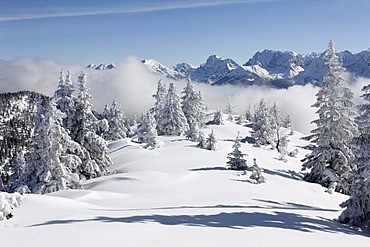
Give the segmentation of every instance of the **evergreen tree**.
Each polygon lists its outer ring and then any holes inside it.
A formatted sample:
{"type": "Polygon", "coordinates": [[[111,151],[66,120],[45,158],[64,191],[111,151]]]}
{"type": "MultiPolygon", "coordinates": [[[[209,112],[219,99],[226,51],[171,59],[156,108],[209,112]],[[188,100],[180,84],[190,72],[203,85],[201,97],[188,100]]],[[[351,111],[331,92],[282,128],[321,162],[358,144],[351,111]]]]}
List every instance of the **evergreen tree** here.
{"type": "Polygon", "coordinates": [[[188,139],[194,141],[198,141],[200,130],[204,125],[203,119],[205,114],[205,106],[202,97],[201,92],[196,92],[194,88],[194,84],[188,82],[182,93],[183,93],[182,102],[182,109],[187,120],[189,126],[189,130],[187,131],[186,135],[188,139]]]}
{"type": "Polygon", "coordinates": [[[252,167],[252,173],[250,177],[252,183],[255,184],[265,183],[266,181],[266,180],[262,173],[263,170],[257,165],[256,160],[255,158],[253,159],[254,163],[252,167]]]}
{"type": "Polygon", "coordinates": [[[188,128],[187,120],[182,110],[181,106],[180,99],[176,91],[176,89],[173,83],[170,83],[168,92],[165,100],[165,104],[160,114],[161,117],[159,119],[158,126],[157,131],[158,129],[158,134],[163,135],[180,135],[185,134],[188,128]]]}
{"type": "Polygon", "coordinates": [[[204,133],[201,131],[199,134],[198,138],[198,142],[197,147],[204,149],[206,149],[206,141],[204,133]]]}
{"type": "Polygon", "coordinates": [[[206,140],[205,144],[205,148],[208,150],[215,151],[217,150],[217,141],[213,131],[213,129],[206,140]]]}
{"type": "Polygon", "coordinates": [[[40,194],[47,193],[74,187],[75,183],[78,183],[74,174],[72,170],[76,170],[81,162],[77,156],[69,153],[69,151],[79,152],[79,145],[73,142],[67,132],[62,126],[62,121],[63,113],[55,107],[55,101],[44,100],[40,99],[37,110],[34,134],[32,140],[29,154],[27,157],[27,164],[23,180],[19,183],[20,187],[16,190],[26,185],[31,192],[40,194]]]}
{"type": "Polygon", "coordinates": [[[73,123],[73,117],[75,114],[75,99],[73,95],[74,89],[71,79],[71,75],[69,71],[68,71],[65,79],[64,76],[63,71],[60,72],[59,84],[57,89],[54,94],[54,98],[56,102],[57,106],[57,107],[61,112],[65,114],[65,116],[63,119],[63,126],[67,131],[71,130],[73,123]]]}
{"type": "Polygon", "coordinates": [[[240,151],[241,143],[241,138],[239,132],[238,133],[238,134],[232,147],[233,147],[233,151],[232,152],[228,154],[227,159],[228,157],[227,165],[228,163],[228,169],[235,170],[246,170],[247,168],[246,160],[244,158],[245,154],[240,151]]]}
{"type": "Polygon", "coordinates": [[[318,127],[310,132],[312,134],[304,139],[315,142],[317,146],[304,160],[303,169],[311,169],[304,179],[307,181],[321,184],[326,187],[335,182],[337,183],[336,191],[340,191],[344,193],[349,193],[349,185],[353,181],[356,169],[352,162],[354,156],[349,146],[351,141],[357,134],[357,126],[353,119],[355,114],[351,108],[355,105],[352,101],[353,95],[349,88],[344,87],[343,83],[342,70],[338,57],[335,52],[333,42],[330,41],[325,55],[326,63],[329,69],[323,80],[323,85],[317,94],[317,102],[312,106],[318,108],[317,113],[320,117],[312,122],[318,127]]]}
{"type": "Polygon", "coordinates": [[[142,113],[137,129],[136,135],[139,143],[143,143],[145,138],[144,136],[148,128],[148,125],[146,115],[143,113],[142,113]]]}
{"type": "MultiPolygon", "coordinates": [[[[157,86],[157,90],[156,94],[152,96],[156,101],[153,110],[155,119],[157,123],[159,123],[161,118],[161,114],[165,105],[166,100],[166,96],[168,91],[166,87],[166,84],[162,83],[162,80],[159,80],[157,86]]],[[[159,129],[156,130],[159,131],[159,129]]],[[[158,125],[157,127],[159,127],[158,125]]]]}
{"type": "Polygon", "coordinates": [[[339,206],[343,207],[341,208],[346,208],[339,217],[339,221],[347,224],[369,230],[370,228],[370,163],[369,163],[360,174],[356,180],[351,184],[350,198],[339,206]]]}
{"type": "Polygon", "coordinates": [[[157,133],[155,120],[151,113],[148,111],[146,115],[146,125],[147,129],[144,135],[144,142],[148,143],[147,144],[146,148],[154,149],[158,147],[159,146],[159,142],[157,138],[157,133]]]}
{"type": "Polygon", "coordinates": [[[90,102],[92,96],[88,92],[86,75],[83,70],[78,78],[79,88],[79,93],[76,102],[76,107],[75,124],[73,130],[74,138],[84,149],[83,165],[80,173],[88,179],[108,174],[108,167],[113,163],[108,155],[108,149],[106,141],[95,132],[97,122],[98,122],[91,109],[92,104],[90,102]]]}
{"type": "Polygon", "coordinates": [[[233,115],[232,117],[233,112],[233,108],[231,104],[231,99],[232,98],[228,97],[226,103],[225,109],[225,113],[229,115],[228,116],[227,120],[229,121],[233,121],[233,115]]]}
{"type": "Polygon", "coordinates": [[[110,108],[105,107],[104,113],[104,117],[107,119],[109,128],[108,129],[103,135],[103,137],[107,140],[115,140],[122,139],[127,137],[127,129],[125,125],[125,117],[121,106],[118,102],[116,98],[115,98],[112,103],[110,108]]]}
{"type": "Polygon", "coordinates": [[[273,129],[271,125],[271,120],[269,116],[269,111],[264,101],[264,99],[262,99],[259,104],[259,105],[256,110],[255,115],[254,117],[255,121],[253,129],[254,131],[251,136],[256,140],[256,142],[255,146],[265,145],[272,144],[273,142],[273,136],[274,134],[273,129]]]}
{"type": "Polygon", "coordinates": [[[224,124],[223,119],[223,118],[222,114],[220,110],[219,110],[214,113],[214,117],[212,121],[213,124],[218,125],[222,125],[224,124]]]}

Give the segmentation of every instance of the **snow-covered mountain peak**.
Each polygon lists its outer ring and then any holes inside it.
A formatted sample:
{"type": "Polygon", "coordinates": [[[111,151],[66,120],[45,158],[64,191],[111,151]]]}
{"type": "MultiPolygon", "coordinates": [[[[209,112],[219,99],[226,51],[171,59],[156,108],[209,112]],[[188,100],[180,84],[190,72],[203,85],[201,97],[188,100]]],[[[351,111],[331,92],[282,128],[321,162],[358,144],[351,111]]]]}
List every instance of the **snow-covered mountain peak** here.
{"type": "Polygon", "coordinates": [[[152,72],[164,75],[165,76],[176,80],[184,78],[184,75],[180,73],[174,69],[170,68],[165,66],[159,62],[153,59],[141,59],[142,63],[152,72]]]}

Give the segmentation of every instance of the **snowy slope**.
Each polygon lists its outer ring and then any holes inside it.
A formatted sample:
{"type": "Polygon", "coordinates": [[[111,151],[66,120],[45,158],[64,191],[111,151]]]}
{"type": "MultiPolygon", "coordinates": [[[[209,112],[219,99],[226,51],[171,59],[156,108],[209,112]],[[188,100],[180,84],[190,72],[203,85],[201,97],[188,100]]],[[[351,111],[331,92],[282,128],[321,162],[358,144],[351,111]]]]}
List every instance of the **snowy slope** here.
{"type": "Polygon", "coordinates": [[[339,194],[329,194],[319,185],[301,181],[300,160],[307,152],[303,147],[309,143],[300,140],[301,134],[297,133],[291,137],[289,150],[299,149],[298,158],[289,157],[286,163],[279,161],[277,152],[266,147],[257,148],[247,142],[242,143],[242,151],[248,154],[247,161],[251,167],[253,158],[257,158],[257,162],[264,170],[267,183],[258,185],[245,182],[250,173],[244,176],[242,172],[226,170],[226,156],[232,149],[233,140],[239,130],[242,137],[250,136],[250,128],[225,121],[225,125],[219,126],[210,125],[205,130],[206,135],[213,129],[218,141],[218,151],[209,151],[196,148],[195,144],[180,137],[160,137],[161,148],[154,150],[147,150],[127,139],[110,143],[111,156],[113,160],[112,175],[84,182],[84,190],[69,190],[42,196],[38,195],[26,195],[22,206],[14,210],[14,217],[8,221],[0,222],[0,232],[1,246],[171,246],[349,246],[368,246],[369,237],[334,220],[340,213],[339,203],[345,200],[346,196],[339,194]]]}

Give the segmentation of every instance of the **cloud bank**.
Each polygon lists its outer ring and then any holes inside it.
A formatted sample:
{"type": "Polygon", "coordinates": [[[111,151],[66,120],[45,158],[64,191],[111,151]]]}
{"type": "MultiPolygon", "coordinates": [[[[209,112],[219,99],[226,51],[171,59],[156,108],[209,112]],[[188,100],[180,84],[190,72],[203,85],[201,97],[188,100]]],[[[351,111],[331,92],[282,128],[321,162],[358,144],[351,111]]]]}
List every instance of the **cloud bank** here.
{"type": "MultiPolygon", "coordinates": [[[[161,79],[168,84],[171,80],[152,73],[147,70],[137,57],[127,57],[113,70],[100,71],[91,69],[85,69],[88,81],[88,86],[93,97],[92,101],[94,110],[102,111],[105,104],[110,104],[116,96],[128,117],[139,116],[155,104],[152,95],[156,92],[157,82],[161,79]]],[[[317,109],[310,107],[316,100],[315,94],[319,90],[311,85],[301,86],[294,86],[287,89],[275,89],[260,87],[249,87],[221,86],[217,87],[204,84],[196,84],[196,88],[202,91],[205,101],[209,109],[225,109],[227,97],[231,99],[231,103],[236,113],[241,115],[250,106],[254,106],[263,98],[270,107],[275,101],[284,114],[290,114],[293,119],[296,130],[308,134],[313,127],[310,122],[318,117],[314,114],[317,109]]],[[[52,59],[38,58],[17,58],[10,61],[0,60],[0,93],[24,90],[37,91],[52,97],[58,85],[60,68],[66,71],[70,69],[75,86],[77,90],[77,78],[83,67],[79,65],[72,65],[62,64],[52,59]]],[[[365,79],[358,79],[355,83],[351,83],[350,86],[355,94],[355,103],[361,103],[361,88],[370,82],[365,79]]],[[[186,81],[176,81],[177,93],[181,93],[186,81]]]]}
{"type": "Polygon", "coordinates": [[[112,14],[129,14],[160,11],[182,9],[186,9],[217,6],[236,4],[243,4],[263,2],[271,2],[277,0],[216,0],[212,1],[208,0],[190,0],[186,1],[182,0],[180,1],[151,1],[145,2],[139,1],[129,4],[117,4],[106,2],[98,4],[92,5],[91,1],[87,2],[81,6],[74,3],[71,7],[66,3],[63,7],[53,6],[51,2],[47,6],[43,5],[38,8],[34,8],[33,5],[28,8],[19,8],[19,6],[14,6],[10,10],[8,5],[7,7],[8,12],[3,14],[0,11],[0,21],[8,21],[23,20],[38,19],[58,17],[67,17],[88,16],[112,14]]]}

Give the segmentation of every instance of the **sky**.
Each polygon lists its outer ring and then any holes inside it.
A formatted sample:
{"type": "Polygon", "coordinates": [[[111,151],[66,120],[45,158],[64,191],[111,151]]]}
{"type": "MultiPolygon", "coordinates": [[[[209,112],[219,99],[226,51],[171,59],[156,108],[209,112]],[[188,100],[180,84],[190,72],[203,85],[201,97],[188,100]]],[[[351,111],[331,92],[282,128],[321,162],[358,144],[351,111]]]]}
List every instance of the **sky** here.
{"type": "Polygon", "coordinates": [[[246,63],[255,52],[265,49],[288,51],[294,51],[298,53],[321,52],[325,50],[329,39],[333,39],[338,50],[349,50],[356,53],[370,48],[370,1],[366,0],[205,0],[85,0],[51,0],[0,0],[0,59],[9,60],[19,57],[33,57],[52,58],[61,63],[86,65],[90,63],[119,63],[126,57],[131,55],[141,58],[153,58],[170,67],[182,61],[197,65],[204,63],[209,55],[215,54],[225,58],[231,58],[240,64],[246,63]]]}

